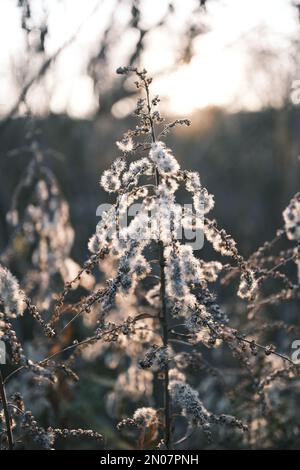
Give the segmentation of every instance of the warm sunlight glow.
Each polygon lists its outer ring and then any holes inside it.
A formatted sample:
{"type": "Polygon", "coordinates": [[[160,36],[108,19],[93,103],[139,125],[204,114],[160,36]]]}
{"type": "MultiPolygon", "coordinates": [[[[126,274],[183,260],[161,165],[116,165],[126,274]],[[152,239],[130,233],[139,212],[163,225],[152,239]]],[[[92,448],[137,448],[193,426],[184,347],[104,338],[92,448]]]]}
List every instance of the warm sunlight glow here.
{"type": "MultiPolygon", "coordinates": [[[[206,33],[200,35],[194,45],[194,55],[189,63],[179,64],[175,53],[179,46],[173,32],[183,19],[189,20],[195,4],[192,0],[183,3],[176,0],[174,3],[177,9],[172,20],[173,31],[165,30],[155,30],[149,37],[143,58],[144,64],[156,78],[155,91],[163,95],[166,100],[168,110],[173,113],[184,114],[192,113],[196,109],[208,106],[222,106],[231,109],[258,109],[261,103],[253,95],[248,77],[248,67],[253,68],[251,49],[258,44],[283,44],[282,38],[299,36],[299,24],[296,9],[292,9],[289,0],[224,0],[220,1],[212,0],[208,3],[207,12],[203,14],[203,22],[207,29],[206,33]]],[[[87,75],[87,65],[90,55],[96,51],[98,42],[114,9],[114,2],[102,1],[100,10],[89,19],[73,44],[63,52],[51,70],[52,77],[47,79],[44,92],[51,97],[49,106],[52,112],[66,112],[75,117],[85,117],[91,115],[97,107],[91,80],[87,75]]],[[[22,80],[14,70],[14,66],[22,56],[25,45],[19,26],[20,14],[14,2],[2,0],[0,7],[0,41],[11,44],[9,49],[2,48],[0,55],[1,74],[0,79],[0,112],[3,114],[13,106],[22,80]]],[[[90,0],[82,2],[52,0],[45,3],[49,16],[49,33],[47,41],[47,53],[52,54],[71,37],[85,18],[89,18],[90,13],[98,2],[90,0]]],[[[153,24],[168,5],[168,1],[156,2],[145,1],[144,7],[145,25],[153,24]]],[[[119,41],[111,55],[112,68],[120,64],[120,58],[124,59],[135,38],[125,34],[119,41]]],[[[128,13],[125,1],[115,12],[120,29],[125,24],[128,13]]],[[[34,104],[38,112],[44,112],[42,101],[34,104]]],[[[125,114],[119,109],[115,114],[125,114]]],[[[44,14],[41,7],[39,13],[44,14]]]]}

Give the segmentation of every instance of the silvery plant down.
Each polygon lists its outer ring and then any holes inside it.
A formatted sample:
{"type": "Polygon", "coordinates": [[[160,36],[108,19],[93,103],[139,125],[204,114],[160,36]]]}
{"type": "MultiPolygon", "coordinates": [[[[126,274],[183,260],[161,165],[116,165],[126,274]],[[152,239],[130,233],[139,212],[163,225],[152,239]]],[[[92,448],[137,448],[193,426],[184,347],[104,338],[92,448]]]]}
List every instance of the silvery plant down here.
{"type": "Polygon", "coordinates": [[[98,429],[64,428],[57,425],[52,409],[53,397],[59,390],[72,388],[80,380],[81,366],[101,359],[109,370],[117,371],[116,377],[105,396],[106,413],[118,434],[129,440],[136,449],[179,449],[208,446],[221,436],[242,442],[245,447],[268,446],[272,441],[274,419],[286,433],[292,432],[289,413],[278,416],[281,393],[294,393],[288,385],[299,377],[299,364],[290,357],[292,350],[282,351],[264,341],[273,328],[285,333],[288,346],[299,334],[299,326],[285,323],[278,318],[265,323],[259,315],[261,309],[286,302],[299,303],[300,241],[300,194],[294,195],[283,213],[282,225],[273,238],[245,259],[239,251],[236,241],[213,219],[214,198],[203,185],[197,172],[184,170],[165,141],[174,127],[192,125],[186,118],[167,123],[158,110],[159,97],[151,95],[151,80],[146,71],[122,66],[116,73],[135,78],[135,86],[139,95],[135,111],[137,125],[126,132],[117,144],[118,157],[100,178],[100,185],[115,199],[113,204],[100,204],[97,210],[99,221],[88,243],[90,255],[81,268],[70,256],[74,235],[70,222],[68,205],[62,196],[54,175],[43,163],[42,151],[36,141],[30,143],[32,159],[15,193],[8,220],[14,230],[9,245],[1,256],[0,279],[0,335],[2,351],[6,351],[6,370],[1,375],[0,445],[2,449],[33,448],[53,449],[63,440],[83,439],[92,448],[114,448],[114,443],[98,429]],[[11,272],[18,253],[14,250],[21,233],[31,255],[31,266],[26,267],[22,286],[11,272]],[[229,285],[234,285],[240,316],[247,317],[249,328],[240,332],[238,317],[232,318],[232,306],[218,300],[229,285]],[[18,336],[18,324],[26,315],[33,318],[32,332],[39,339],[23,346],[18,336]],[[234,355],[236,367],[230,373],[218,368],[218,359],[228,354],[234,355]],[[19,203],[24,188],[31,188],[32,198],[25,207],[19,203]],[[76,337],[75,323],[82,325],[85,336],[76,337]],[[55,280],[59,277],[64,285],[61,293],[55,290],[55,280]],[[209,247],[209,259],[202,257],[204,245],[209,247]],[[71,300],[80,288],[83,293],[77,301],[71,300]],[[181,193],[190,201],[182,205],[181,193]],[[38,418],[34,416],[31,407],[33,401],[38,418]],[[40,421],[46,409],[48,418],[40,421]]]}

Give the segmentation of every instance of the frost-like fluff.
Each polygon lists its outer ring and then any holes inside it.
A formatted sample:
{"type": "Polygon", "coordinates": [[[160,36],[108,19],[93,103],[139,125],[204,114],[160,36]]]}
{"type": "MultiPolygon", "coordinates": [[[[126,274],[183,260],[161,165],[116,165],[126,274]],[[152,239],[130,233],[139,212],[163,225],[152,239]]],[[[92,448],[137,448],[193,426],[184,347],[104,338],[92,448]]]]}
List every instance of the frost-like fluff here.
{"type": "Polygon", "coordinates": [[[4,303],[3,304],[4,313],[11,317],[15,317],[23,314],[26,306],[24,298],[24,293],[20,289],[19,284],[17,280],[11,273],[8,269],[0,265],[0,303],[4,303]]]}
{"type": "Polygon", "coordinates": [[[169,377],[169,388],[172,399],[175,405],[179,407],[183,416],[185,416],[190,424],[195,427],[201,427],[202,429],[209,439],[211,438],[210,428],[211,424],[220,424],[231,427],[236,427],[245,431],[247,430],[247,426],[243,425],[241,421],[233,416],[224,414],[218,415],[208,411],[199,397],[199,393],[186,383],[185,375],[175,369],[171,369],[169,377]]]}
{"type": "Polygon", "coordinates": [[[131,258],[129,262],[130,269],[130,273],[135,274],[138,279],[142,279],[144,278],[150,273],[151,269],[150,264],[149,264],[144,256],[140,254],[138,254],[138,255],[131,258]]]}
{"type": "Polygon", "coordinates": [[[234,239],[226,233],[224,229],[218,230],[216,226],[215,221],[207,221],[204,228],[205,235],[207,239],[212,245],[215,250],[220,253],[224,256],[231,256],[235,255],[237,251],[236,247],[236,243],[234,239]]]}
{"type": "Polygon", "coordinates": [[[213,195],[209,194],[205,187],[201,189],[201,190],[193,195],[193,201],[195,208],[196,212],[199,214],[206,214],[212,210],[215,204],[213,195]]]}
{"type": "Polygon", "coordinates": [[[168,176],[169,175],[176,174],[180,168],[180,167],[175,157],[172,155],[171,150],[166,147],[164,143],[159,141],[152,144],[151,149],[149,155],[150,159],[154,162],[160,174],[168,176]]]}
{"type": "Polygon", "coordinates": [[[115,232],[116,228],[116,214],[115,207],[111,207],[109,210],[105,211],[101,214],[101,219],[96,227],[96,232],[90,239],[88,243],[88,248],[92,253],[96,253],[106,246],[109,240],[115,232]]]}
{"type": "Polygon", "coordinates": [[[134,144],[132,138],[129,136],[127,136],[123,138],[122,141],[117,141],[116,144],[117,146],[122,152],[127,153],[131,152],[134,148],[134,144]]]}
{"type": "Polygon", "coordinates": [[[251,299],[257,288],[257,282],[255,278],[255,276],[253,272],[249,270],[243,272],[241,276],[240,283],[238,291],[238,294],[240,298],[251,299]]]}
{"type": "Polygon", "coordinates": [[[165,248],[166,268],[165,267],[166,285],[166,290],[169,298],[182,299],[189,295],[190,291],[183,270],[182,261],[179,252],[177,244],[176,246],[170,246],[165,248]]]}
{"type": "Polygon", "coordinates": [[[170,243],[175,238],[181,235],[181,229],[182,209],[180,205],[175,203],[175,198],[174,193],[179,185],[173,180],[171,179],[167,182],[162,180],[157,189],[157,202],[154,207],[152,219],[151,221],[154,239],[162,241],[166,245],[170,243]]]}
{"type": "Polygon", "coordinates": [[[100,182],[101,186],[108,192],[115,192],[119,190],[121,185],[121,182],[118,176],[110,170],[107,170],[103,172],[100,182]]]}
{"type": "Polygon", "coordinates": [[[300,193],[297,193],[291,200],[287,208],[283,212],[283,216],[285,224],[285,228],[287,236],[290,240],[300,240],[300,193]]]}
{"type": "Polygon", "coordinates": [[[186,172],[185,177],[186,175],[186,189],[193,194],[193,201],[196,212],[198,215],[202,215],[206,214],[213,209],[214,205],[214,196],[208,193],[207,189],[202,186],[200,180],[200,175],[196,172],[186,172]]]}
{"type": "Polygon", "coordinates": [[[199,260],[199,274],[200,278],[208,282],[215,282],[217,279],[220,272],[222,271],[223,267],[222,263],[221,263],[217,261],[207,261],[199,260]]]}
{"type": "Polygon", "coordinates": [[[126,165],[125,161],[121,158],[118,158],[111,166],[111,168],[103,172],[102,176],[100,180],[100,184],[104,189],[105,191],[110,192],[115,192],[119,190],[121,186],[121,179],[120,177],[122,173],[125,169],[126,165]]]}
{"type": "Polygon", "coordinates": [[[186,172],[186,187],[187,191],[194,193],[201,190],[201,187],[200,176],[198,172],[193,172],[190,171],[186,172]]]}
{"type": "Polygon", "coordinates": [[[151,175],[153,172],[153,166],[149,160],[149,159],[145,157],[130,163],[128,171],[123,174],[122,181],[126,188],[127,187],[133,185],[137,185],[139,176],[144,175],[151,175]]]}
{"type": "Polygon", "coordinates": [[[127,211],[132,204],[137,200],[146,198],[148,194],[148,189],[144,187],[138,187],[134,189],[129,193],[124,193],[119,196],[118,205],[118,210],[120,215],[126,214],[127,211]]]}
{"type": "Polygon", "coordinates": [[[142,205],[141,209],[131,221],[127,227],[124,227],[120,230],[118,240],[120,244],[125,243],[129,243],[134,240],[145,246],[147,244],[151,242],[152,237],[151,224],[151,220],[148,214],[148,212],[142,205]]]}
{"type": "Polygon", "coordinates": [[[182,414],[187,417],[188,421],[195,427],[200,427],[209,428],[210,414],[204,406],[201,400],[200,400],[198,392],[195,390],[188,384],[182,379],[185,379],[184,375],[180,372],[180,378],[175,376],[177,375],[173,372],[171,375],[169,385],[170,393],[175,405],[176,405],[182,410],[182,414]]]}
{"type": "Polygon", "coordinates": [[[184,299],[187,301],[190,295],[190,286],[195,285],[200,285],[208,276],[210,280],[215,279],[222,265],[220,263],[212,264],[205,273],[205,264],[194,256],[192,247],[189,245],[181,245],[177,243],[165,248],[166,264],[166,274],[168,295],[177,299],[184,299]]]}

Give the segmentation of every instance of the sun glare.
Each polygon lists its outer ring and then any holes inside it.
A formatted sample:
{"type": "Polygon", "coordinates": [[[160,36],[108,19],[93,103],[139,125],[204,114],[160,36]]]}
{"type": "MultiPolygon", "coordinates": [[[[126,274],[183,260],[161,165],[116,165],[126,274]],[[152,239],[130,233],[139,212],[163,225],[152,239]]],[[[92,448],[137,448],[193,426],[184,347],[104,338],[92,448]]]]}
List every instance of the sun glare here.
{"type": "MultiPolygon", "coordinates": [[[[260,42],[274,42],[283,36],[290,37],[298,33],[299,25],[296,9],[291,9],[289,0],[244,0],[233,0],[211,1],[203,15],[203,21],[207,27],[207,32],[199,36],[193,47],[194,54],[189,63],[181,63],[176,55],[180,44],[176,44],[176,35],[174,29],[182,23],[181,14],[185,16],[185,21],[190,19],[194,1],[188,0],[182,8],[182,2],[175,0],[177,10],[172,20],[173,31],[168,29],[155,29],[150,35],[143,56],[144,65],[155,77],[155,91],[164,97],[168,111],[175,114],[189,114],[200,108],[211,106],[220,106],[232,110],[244,108],[249,109],[257,109],[261,105],[254,98],[247,76],[251,51],[248,47],[252,40],[252,46],[260,42]]],[[[113,2],[104,2],[99,11],[91,17],[74,42],[60,57],[51,71],[52,77],[46,83],[46,94],[50,96],[49,106],[52,112],[67,112],[74,117],[85,117],[93,114],[97,105],[91,80],[86,73],[89,56],[97,50],[97,43],[113,10],[113,2]]],[[[0,106],[1,113],[7,112],[15,102],[17,93],[16,75],[11,65],[18,61],[24,50],[24,38],[20,35],[19,24],[20,19],[17,7],[11,1],[3,0],[0,7],[0,36],[11,45],[10,53],[3,47],[0,56],[1,75],[0,106]]],[[[84,2],[72,2],[68,0],[62,3],[56,0],[52,2],[46,2],[49,14],[49,37],[47,41],[47,53],[52,54],[74,33],[96,4],[95,0],[88,0],[84,2]],[[64,18],[68,18],[67,26],[64,18]]],[[[115,64],[120,64],[120,57],[124,58],[135,38],[125,35],[121,38],[116,38],[115,50],[111,52],[112,74],[115,64]]],[[[168,1],[154,2],[145,1],[144,12],[146,26],[157,20],[162,12],[166,10],[168,1]]],[[[127,2],[123,2],[115,13],[120,29],[125,22],[127,2]]],[[[124,115],[130,107],[127,103],[123,111],[120,105],[114,110],[116,115],[124,115]]]]}

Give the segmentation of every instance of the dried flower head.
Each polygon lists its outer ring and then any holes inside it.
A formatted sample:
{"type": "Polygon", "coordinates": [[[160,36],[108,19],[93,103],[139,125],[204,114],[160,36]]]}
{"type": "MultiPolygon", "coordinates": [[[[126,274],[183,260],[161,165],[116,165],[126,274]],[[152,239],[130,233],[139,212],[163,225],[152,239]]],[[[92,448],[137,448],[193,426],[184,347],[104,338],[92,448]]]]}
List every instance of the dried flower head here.
{"type": "Polygon", "coordinates": [[[4,312],[11,317],[22,315],[24,311],[26,306],[24,293],[20,290],[19,284],[17,280],[11,273],[8,269],[0,265],[0,301],[3,305],[4,312]]]}
{"type": "Polygon", "coordinates": [[[297,193],[291,200],[287,208],[283,212],[283,216],[285,224],[285,228],[287,236],[290,240],[300,240],[300,193],[297,193]]]}

